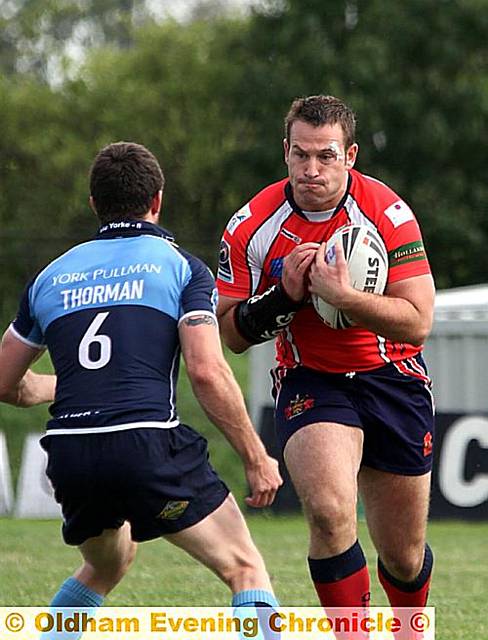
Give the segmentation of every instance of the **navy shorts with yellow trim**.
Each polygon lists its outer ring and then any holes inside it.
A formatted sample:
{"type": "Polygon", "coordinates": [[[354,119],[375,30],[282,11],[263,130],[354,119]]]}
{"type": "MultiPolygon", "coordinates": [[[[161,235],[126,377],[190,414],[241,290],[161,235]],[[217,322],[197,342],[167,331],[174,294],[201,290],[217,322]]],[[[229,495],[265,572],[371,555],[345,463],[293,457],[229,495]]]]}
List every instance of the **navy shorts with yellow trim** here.
{"type": "Polygon", "coordinates": [[[362,464],[380,470],[403,475],[423,475],[432,468],[432,449],[434,433],[434,414],[430,380],[422,356],[418,356],[396,363],[391,363],[372,371],[341,374],[324,373],[302,367],[289,370],[280,379],[278,388],[275,384],[274,394],[276,401],[275,422],[278,439],[283,451],[289,438],[297,431],[307,425],[320,422],[332,422],[361,428],[364,433],[364,442],[362,464]]]}
{"type": "Polygon", "coordinates": [[[55,490],[55,498],[62,505],[63,519],[63,536],[66,544],[79,545],[89,538],[100,535],[104,529],[119,528],[126,521],[130,522],[133,541],[141,542],[177,532],[199,522],[223,503],[229,491],[208,462],[207,441],[188,426],[182,424],[172,429],[143,428],[97,434],[44,436],[42,443],[48,454],[47,474],[55,490]]]}

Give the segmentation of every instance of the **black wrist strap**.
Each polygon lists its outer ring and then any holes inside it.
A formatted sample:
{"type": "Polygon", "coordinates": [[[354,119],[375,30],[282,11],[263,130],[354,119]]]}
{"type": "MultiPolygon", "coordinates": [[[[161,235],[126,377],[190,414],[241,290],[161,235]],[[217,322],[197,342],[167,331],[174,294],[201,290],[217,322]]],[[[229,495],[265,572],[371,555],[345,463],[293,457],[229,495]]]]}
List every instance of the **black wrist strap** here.
{"type": "Polygon", "coordinates": [[[243,338],[252,344],[258,344],[273,339],[291,322],[297,310],[302,307],[302,303],[295,302],[285,292],[280,282],[259,295],[254,296],[245,301],[240,302],[235,308],[235,324],[243,338]]]}

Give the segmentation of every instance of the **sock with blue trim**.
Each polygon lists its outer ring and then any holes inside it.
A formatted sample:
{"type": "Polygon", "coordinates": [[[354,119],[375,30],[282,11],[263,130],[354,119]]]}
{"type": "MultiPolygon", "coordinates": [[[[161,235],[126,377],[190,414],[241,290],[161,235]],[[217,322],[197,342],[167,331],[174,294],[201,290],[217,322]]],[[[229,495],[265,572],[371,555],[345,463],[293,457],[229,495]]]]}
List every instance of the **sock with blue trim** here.
{"type": "MultiPolygon", "coordinates": [[[[56,624],[58,619],[56,614],[61,612],[62,626],[68,626],[67,622],[74,618],[72,625],[76,624],[76,618],[78,618],[78,624],[82,626],[82,613],[89,617],[93,616],[97,608],[101,606],[103,602],[103,596],[90,589],[74,577],[69,577],[61,586],[53,598],[50,604],[50,611],[56,624]],[[62,610],[69,607],[68,611],[62,610]]],[[[41,640],[78,640],[82,635],[84,629],[76,630],[72,630],[58,629],[56,625],[52,630],[43,632],[40,636],[41,640]]]]}
{"type": "Polygon", "coordinates": [[[244,639],[252,636],[258,640],[277,640],[280,638],[279,627],[279,620],[274,624],[270,617],[276,612],[275,608],[279,607],[279,603],[273,594],[269,591],[257,589],[240,591],[232,597],[232,605],[234,608],[234,613],[241,622],[241,630],[239,636],[244,639]]]}

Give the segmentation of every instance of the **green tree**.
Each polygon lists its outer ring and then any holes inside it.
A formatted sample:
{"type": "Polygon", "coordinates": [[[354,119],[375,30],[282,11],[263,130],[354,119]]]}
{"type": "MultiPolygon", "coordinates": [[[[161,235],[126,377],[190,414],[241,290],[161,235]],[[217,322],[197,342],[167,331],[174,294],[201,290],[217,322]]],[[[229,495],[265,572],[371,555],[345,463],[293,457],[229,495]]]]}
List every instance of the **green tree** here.
{"type": "Polygon", "coordinates": [[[239,108],[251,113],[253,96],[259,95],[257,135],[263,154],[264,173],[271,175],[275,160],[269,148],[276,140],[276,122],[294,96],[322,92],[336,94],[350,103],[359,115],[360,169],[386,181],[411,203],[421,221],[438,285],[444,287],[484,281],[488,272],[488,259],[485,247],[488,241],[488,220],[485,214],[488,192],[485,176],[488,148],[482,143],[488,108],[486,41],[488,36],[488,15],[483,0],[411,0],[407,3],[389,3],[379,0],[362,3],[355,0],[266,2],[265,10],[255,13],[247,35],[246,58],[240,73],[253,80],[253,94],[239,96],[239,108]]]}

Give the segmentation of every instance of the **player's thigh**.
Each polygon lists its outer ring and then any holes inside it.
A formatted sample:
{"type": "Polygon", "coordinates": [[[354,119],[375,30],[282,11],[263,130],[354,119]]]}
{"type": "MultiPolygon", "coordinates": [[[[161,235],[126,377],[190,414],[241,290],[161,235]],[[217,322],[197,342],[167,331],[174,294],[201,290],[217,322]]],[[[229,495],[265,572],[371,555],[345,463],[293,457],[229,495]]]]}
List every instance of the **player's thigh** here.
{"type": "Polygon", "coordinates": [[[136,551],[137,544],[132,541],[130,526],[127,522],[118,529],[104,529],[101,535],[89,538],[78,547],[86,563],[87,563],[97,570],[116,571],[123,569],[132,561],[136,551]]]}
{"type": "Polygon", "coordinates": [[[331,510],[347,508],[355,513],[357,494],[357,477],[362,455],[363,433],[361,428],[325,422],[307,425],[298,430],[289,438],[284,451],[285,462],[297,492],[308,516],[321,509],[331,510]]]}
{"type": "Polygon", "coordinates": [[[233,496],[229,494],[222,504],[212,513],[196,524],[173,534],[168,534],[164,536],[168,541],[183,549],[196,559],[220,575],[236,566],[241,566],[249,565],[250,570],[254,567],[262,569],[264,565],[261,557],[254,544],[244,518],[233,496]]]}
{"type": "Polygon", "coordinates": [[[423,553],[425,541],[429,504],[431,473],[421,475],[405,476],[377,470],[367,467],[362,467],[359,476],[359,488],[371,537],[382,559],[412,553],[423,553]]]}

